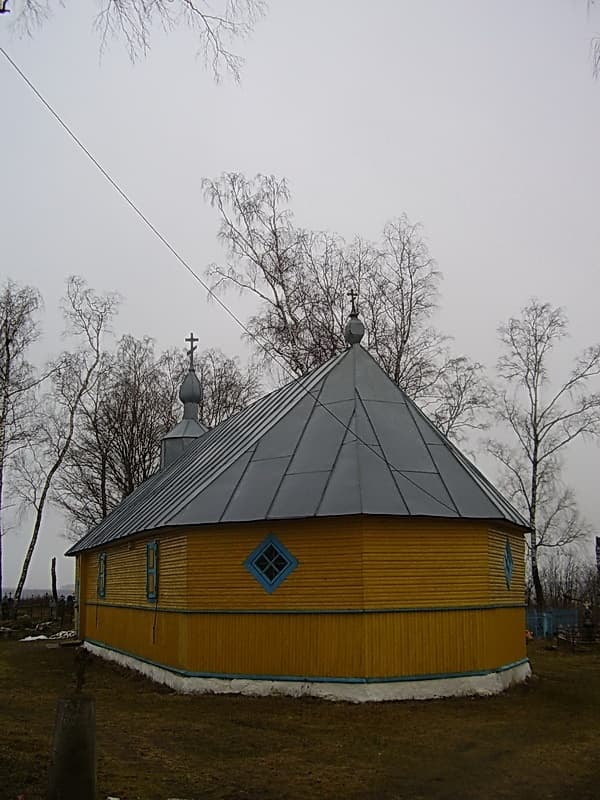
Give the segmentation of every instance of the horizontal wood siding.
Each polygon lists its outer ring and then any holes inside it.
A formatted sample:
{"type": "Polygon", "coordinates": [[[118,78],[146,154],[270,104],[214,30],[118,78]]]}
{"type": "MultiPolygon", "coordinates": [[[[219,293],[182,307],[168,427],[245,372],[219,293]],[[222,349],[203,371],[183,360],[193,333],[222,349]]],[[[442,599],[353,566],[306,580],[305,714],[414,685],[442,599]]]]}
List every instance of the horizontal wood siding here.
{"type": "Polygon", "coordinates": [[[331,609],[348,608],[357,609],[362,607],[362,531],[360,519],[356,518],[290,521],[233,526],[201,528],[190,533],[188,548],[188,606],[194,608],[227,609],[331,609]],[[298,566],[273,593],[269,594],[249,572],[244,565],[245,560],[269,534],[274,534],[298,561],[298,566]]]}
{"type": "Polygon", "coordinates": [[[525,658],[524,608],[486,607],[523,602],[524,554],[523,536],[514,530],[489,530],[489,526],[478,522],[355,517],[205,527],[138,538],[106,547],[106,595],[97,598],[98,551],[81,555],[80,577],[83,602],[81,625],[85,637],[154,662],[187,671],[231,675],[321,678],[392,678],[492,670],[525,658]],[[274,535],[298,561],[298,566],[274,592],[268,593],[243,565],[248,555],[269,535],[274,535]],[[158,539],[159,590],[157,603],[146,600],[146,542],[158,539]],[[510,590],[505,585],[503,561],[507,534],[513,551],[514,569],[510,590]]]}
{"type": "Polygon", "coordinates": [[[369,608],[463,606],[479,605],[489,602],[488,550],[487,527],[480,523],[440,520],[417,520],[388,517],[366,517],[363,524],[364,536],[364,592],[365,606],[369,608]]]}
{"type": "Polygon", "coordinates": [[[523,534],[518,533],[511,530],[504,531],[496,529],[490,529],[488,533],[488,558],[490,598],[492,602],[501,603],[512,602],[525,603],[525,542],[523,534]],[[510,587],[507,587],[504,568],[504,555],[507,538],[509,542],[513,560],[513,573],[510,587]]]}
{"type": "Polygon", "coordinates": [[[82,554],[86,576],[84,597],[86,601],[103,602],[110,604],[145,605],[153,606],[154,602],[147,599],[146,592],[146,544],[150,541],[159,540],[158,555],[158,601],[162,607],[180,607],[186,592],[187,571],[186,566],[187,534],[178,533],[149,536],[111,545],[105,549],[82,554]],[[97,583],[99,556],[101,552],[106,552],[106,589],[104,598],[100,600],[97,596],[97,583]]]}

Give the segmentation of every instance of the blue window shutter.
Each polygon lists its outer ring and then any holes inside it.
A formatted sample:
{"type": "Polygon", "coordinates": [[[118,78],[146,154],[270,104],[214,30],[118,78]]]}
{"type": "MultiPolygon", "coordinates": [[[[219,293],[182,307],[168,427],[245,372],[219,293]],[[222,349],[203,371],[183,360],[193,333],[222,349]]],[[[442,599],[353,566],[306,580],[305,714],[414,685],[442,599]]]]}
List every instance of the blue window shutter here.
{"type": "Polygon", "coordinates": [[[106,575],[107,553],[100,553],[98,559],[98,576],[97,593],[99,598],[104,598],[106,594],[106,575]]]}
{"type": "Polygon", "coordinates": [[[503,560],[504,572],[507,589],[510,589],[513,575],[513,569],[514,565],[512,551],[508,537],[506,539],[503,560]]]}
{"type": "Polygon", "coordinates": [[[158,541],[147,542],[146,551],[146,594],[148,600],[157,600],[158,596],[158,541]]]}

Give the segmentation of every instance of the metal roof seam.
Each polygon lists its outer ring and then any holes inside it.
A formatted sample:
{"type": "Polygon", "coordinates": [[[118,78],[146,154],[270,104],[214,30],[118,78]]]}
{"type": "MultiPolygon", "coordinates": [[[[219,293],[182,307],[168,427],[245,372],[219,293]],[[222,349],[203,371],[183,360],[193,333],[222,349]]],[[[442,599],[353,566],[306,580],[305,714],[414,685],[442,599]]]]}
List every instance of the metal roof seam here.
{"type": "Polygon", "coordinates": [[[315,399],[309,412],[290,456],[287,468],[281,477],[276,490],[269,504],[265,514],[266,518],[269,518],[273,507],[277,499],[280,490],[286,475],[289,474],[289,469],[294,459],[301,441],[313,415],[326,380],[322,379],[317,396],[309,395],[315,399]]]}
{"type": "MultiPolygon", "coordinates": [[[[389,463],[373,422],[369,414],[358,388],[356,386],[356,394],[362,407],[364,413],[370,425],[381,452],[381,456],[371,448],[383,461],[387,467],[400,498],[406,509],[409,516],[413,515],[395,476],[393,467],[389,463]]],[[[400,470],[396,470],[396,472],[400,472],[400,470]]]]}
{"type": "MultiPolygon", "coordinates": [[[[228,509],[231,504],[240,485],[246,473],[258,446],[258,441],[257,441],[249,458],[237,481],[235,486],[230,496],[223,509],[218,521],[221,522],[226,514],[228,509]]],[[[239,455],[238,458],[249,452],[249,448],[239,455]]]]}
{"type": "MultiPolygon", "coordinates": [[[[407,398],[409,411],[414,419],[414,413],[420,415],[440,436],[442,445],[456,458],[489,499],[498,509],[512,517],[516,524],[528,526],[522,515],[518,512],[469,459],[440,431],[435,427],[424,413],[411,399],[407,398]]],[[[447,486],[446,489],[454,504],[456,504],[447,486]]]]}
{"type": "Polygon", "coordinates": [[[529,528],[529,524],[516,508],[499,492],[475,465],[471,462],[456,448],[450,443],[454,455],[465,468],[468,469],[472,477],[478,484],[490,499],[495,500],[496,505],[504,506],[503,513],[507,514],[515,519],[515,523],[529,528]]]}
{"type": "MultiPolygon", "coordinates": [[[[331,467],[327,471],[329,474],[329,478],[326,482],[321,492],[320,497],[316,505],[314,516],[318,516],[322,504],[328,487],[330,483],[343,446],[344,446],[344,441],[352,421],[355,417],[356,409],[355,405],[350,417],[346,433],[341,437],[340,442],[331,467]]],[[[361,510],[362,508],[362,501],[361,503],[361,510]]]]}
{"type": "MultiPolygon", "coordinates": [[[[407,401],[406,404],[409,415],[413,419],[416,428],[423,443],[426,448],[430,458],[435,467],[441,482],[444,487],[457,515],[460,517],[462,516],[457,504],[448,486],[436,464],[430,449],[429,445],[426,441],[420,428],[416,421],[413,409],[416,409],[422,418],[438,433],[440,433],[437,429],[424,413],[413,404],[412,400],[405,395],[407,401]]],[[[447,504],[442,503],[447,507],[447,504]]]]}
{"type": "Polygon", "coordinates": [[[363,493],[363,476],[362,465],[359,452],[360,438],[358,434],[358,427],[356,413],[357,398],[362,403],[358,394],[357,387],[357,357],[356,352],[353,347],[353,372],[354,400],[355,404],[354,409],[355,430],[352,432],[354,436],[354,451],[356,466],[358,483],[359,505],[362,514],[366,505],[363,493]]]}

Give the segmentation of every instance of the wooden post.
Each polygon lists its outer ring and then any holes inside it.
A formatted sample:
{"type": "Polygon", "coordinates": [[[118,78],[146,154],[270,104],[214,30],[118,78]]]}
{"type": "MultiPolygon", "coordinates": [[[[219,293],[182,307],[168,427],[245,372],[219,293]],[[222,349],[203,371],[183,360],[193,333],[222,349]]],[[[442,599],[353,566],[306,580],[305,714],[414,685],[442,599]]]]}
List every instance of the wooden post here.
{"type": "Polygon", "coordinates": [[[51,561],[51,575],[52,595],[55,605],[58,601],[57,589],[56,568],[56,557],[53,557],[51,561]]]}
{"type": "Polygon", "coordinates": [[[79,651],[77,663],[76,690],[73,694],[59,699],[57,709],[49,778],[48,800],[96,800],[96,760],[95,737],[95,700],[90,696],[82,693],[84,679],[85,659],[84,651],[79,651]]]}

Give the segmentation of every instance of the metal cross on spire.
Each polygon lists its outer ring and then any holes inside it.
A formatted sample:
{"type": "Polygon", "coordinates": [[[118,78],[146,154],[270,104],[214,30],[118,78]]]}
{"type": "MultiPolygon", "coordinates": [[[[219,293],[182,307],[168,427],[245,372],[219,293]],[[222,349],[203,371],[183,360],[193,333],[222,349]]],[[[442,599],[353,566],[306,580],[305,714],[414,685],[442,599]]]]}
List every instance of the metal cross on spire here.
{"type": "Polygon", "coordinates": [[[346,294],[351,298],[351,315],[355,316],[358,314],[356,305],[356,301],[358,297],[358,293],[355,290],[353,286],[350,291],[346,294]]]}
{"type": "Polygon", "coordinates": [[[195,344],[199,339],[194,336],[193,332],[191,332],[189,337],[185,339],[186,343],[190,343],[190,349],[186,352],[190,359],[190,369],[194,371],[194,352],[197,348],[195,344]]]}
{"type": "Polygon", "coordinates": [[[351,299],[351,311],[344,328],[344,337],[346,342],[350,345],[359,344],[364,334],[364,326],[358,315],[357,306],[356,301],[358,297],[358,293],[353,286],[347,294],[351,299]]]}

